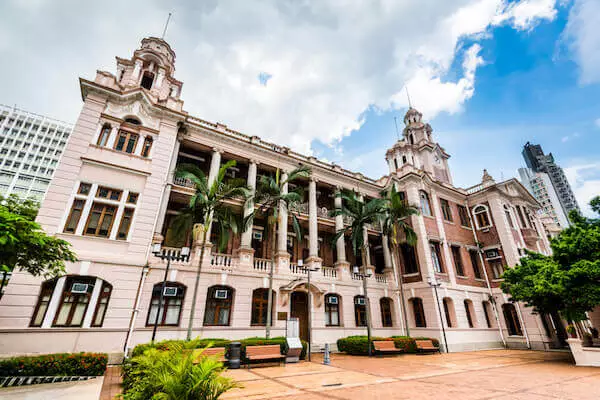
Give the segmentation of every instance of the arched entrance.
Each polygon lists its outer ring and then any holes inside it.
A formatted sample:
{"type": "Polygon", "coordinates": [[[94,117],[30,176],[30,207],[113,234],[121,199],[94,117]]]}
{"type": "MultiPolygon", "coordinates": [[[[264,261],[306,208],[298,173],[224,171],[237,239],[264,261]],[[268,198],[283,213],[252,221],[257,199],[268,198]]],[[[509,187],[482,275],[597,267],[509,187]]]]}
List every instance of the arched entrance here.
{"type": "Polygon", "coordinates": [[[292,318],[298,318],[299,322],[299,335],[302,340],[308,340],[308,299],[307,292],[301,291],[295,291],[291,293],[290,308],[291,306],[290,314],[292,318]]]}

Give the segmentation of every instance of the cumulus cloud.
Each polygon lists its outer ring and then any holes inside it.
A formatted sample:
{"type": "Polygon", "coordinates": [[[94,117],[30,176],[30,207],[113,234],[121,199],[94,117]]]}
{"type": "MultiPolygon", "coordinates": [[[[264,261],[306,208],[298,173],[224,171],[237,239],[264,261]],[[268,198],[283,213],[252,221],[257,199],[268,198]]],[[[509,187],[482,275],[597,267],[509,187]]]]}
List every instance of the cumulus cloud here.
{"type": "Polygon", "coordinates": [[[574,59],[577,63],[580,69],[580,81],[584,84],[596,83],[600,82],[600,2],[596,0],[575,0],[574,4],[569,13],[568,22],[564,34],[566,41],[574,59]]]}
{"type": "MultiPolygon", "coordinates": [[[[177,53],[176,77],[184,82],[183,96],[186,110],[205,119],[223,122],[236,129],[282,143],[308,153],[314,139],[332,147],[363,124],[365,112],[373,107],[383,111],[407,106],[403,89],[408,84],[415,103],[430,119],[440,112],[456,113],[475,92],[477,68],[484,63],[481,46],[472,42],[490,33],[492,26],[507,25],[523,31],[555,16],[554,0],[453,0],[309,1],[275,0],[258,2],[217,0],[203,1],[180,0],[172,4],[174,15],[166,38],[177,53]],[[448,73],[456,60],[461,66],[458,77],[448,80],[448,73]],[[464,39],[472,44],[464,48],[464,39]]],[[[0,54],[5,62],[0,65],[0,77],[3,89],[0,100],[67,119],[74,119],[81,108],[76,77],[82,74],[90,78],[97,67],[114,72],[114,55],[129,57],[143,36],[160,34],[168,10],[162,1],[107,1],[100,3],[39,0],[35,2],[3,2],[0,8],[0,54]]]]}
{"type": "Polygon", "coordinates": [[[572,187],[575,196],[584,215],[591,217],[595,215],[589,206],[589,201],[594,197],[600,195],[600,160],[582,163],[575,162],[563,169],[567,178],[572,187]]]}

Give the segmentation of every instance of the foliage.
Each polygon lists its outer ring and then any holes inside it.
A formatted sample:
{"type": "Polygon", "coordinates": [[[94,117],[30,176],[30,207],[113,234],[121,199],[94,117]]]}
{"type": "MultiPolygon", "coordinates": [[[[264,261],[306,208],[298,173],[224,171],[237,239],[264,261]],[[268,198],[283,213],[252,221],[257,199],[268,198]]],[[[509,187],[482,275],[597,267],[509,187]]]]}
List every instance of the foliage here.
{"type": "MultiPolygon", "coordinates": [[[[278,225],[283,223],[287,225],[288,221],[281,221],[280,207],[284,208],[288,213],[292,220],[292,225],[298,240],[302,240],[302,233],[295,208],[303,201],[303,193],[300,186],[286,193],[285,188],[291,183],[301,178],[306,178],[310,176],[310,168],[306,166],[300,166],[289,173],[286,178],[281,177],[279,168],[276,171],[275,176],[262,175],[258,180],[255,194],[251,204],[256,204],[259,213],[267,217],[267,234],[270,239],[271,257],[271,261],[268,278],[269,282],[268,294],[267,317],[265,329],[266,337],[270,337],[272,301],[273,271],[274,273],[275,257],[276,235],[278,225]]],[[[252,213],[245,221],[245,225],[252,225],[253,217],[252,213]]]]}
{"type": "Polygon", "coordinates": [[[57,354],[51,354],[32,357],[18,357],[0,360],[0,376],[99,376],[103,375],[106,369],[108,358],[106,354],[98,353],[78,353],[74,354],[62,353],[57,354]]]}
{"type": "MultiPolygon", "coordinates": [[[[247,362],[246,353],[246,347],[251,346],[266,345],[270,345],[279,344],[281,353],[284,354],[287,352],[287,342],[285,337],[264,338],[258,337],[254,337],[241,340],[241,358],[243,362],[247,362]]],[[[302,345],[303,349],[299,358],[304,359],[306,355],[308,344],[306,341],[302,340],[302,345]]]]}
{"type": "Polygon", "coordinates": [[[73,262],[77,260],[76,256],[72,251],[68,242],[46,234],[37,223],[31,219],[30,211],[23,209],[24,215],[11,212],[7,206],[0,205],[0,270],[11,271],[17,268],[36,276],[53,277],[65,272],[65,261],[73,262]]]}
{"type": "MultiPolygon", "coordinates": [[[[528,252],[526,257],[522,258],[520,264],[505,271],[503,275],[504,281],[501,286],[504,292],[510,294],[513,301],[523,301],[539,312],[548,313],[559,311],[568,321],[580,321],[586,319],[585,313],[594,309],[600,302],[600,219],[586,218],[576,212],[570,212],[571,225],[550,242],[554,254],[550,257],[528,252]]],[[[596,197],[591,203],[595,210],[600,203],[600,198],[596,197]]]]}
{"type": "Polygon", "coordinates": [[[10,212],[22,216],[31,221],[34,221],[36,217],[39,210],[40,205],[38,201],[33,198],[28,198],[24,199],[15,194],[8,195],[8,197],[0,195],[0,205],[6,208],[10,212]]]}
{"type": "Polygon", "coordinates": [[[393,184],[385,199],[386,201],[384,211],[385,214],[383,226],[383,231],[389,238],[389,240],[395,249],[401,243],[405,242],[411,245],[415,245],[417,240],[417,236],[414,230],[407,222],[407,218],[419,213],[417,208],[408,204],[407,200],[401,195],[401,192],[397,192],[393,184]]]}
{"type": "MultiPolygon", "coordinates": [[[[356,335],[338,339],[337,344],[338,350],[352,355],[368,355],[368,340],[367,336],[356,335]]],[[[439,342],[436,338],[416,337],[414,338],[406,336],[393,336],[388,338],[380,337],[373,337],[371,341],[393,341],[397,349],[401,350],[405,353],[417,353],[416,340],[431,340],[435,346],[439,346],[439,342]]],[[[373,346],[371,350],[375,350],[373,346]]]]}
{"type": "Polygon", "coordinates": [[[173,400],[185,400],[198,399],[215,400],[228,390],[239,386],[230,378],[222,377],[221,373],[225,370],[223,364],[212,357],[202,357],[196,365],[193,361],[197,357],[191,352],[184,352],[182,346],[175,345],[170,351],[161,351],[157,349],[147,349],[142,355],[132,358],[123,368],[124,377],[123,381],[124,391],[123,398],[127,400],[143,400],[150,399],[173,400]]]}

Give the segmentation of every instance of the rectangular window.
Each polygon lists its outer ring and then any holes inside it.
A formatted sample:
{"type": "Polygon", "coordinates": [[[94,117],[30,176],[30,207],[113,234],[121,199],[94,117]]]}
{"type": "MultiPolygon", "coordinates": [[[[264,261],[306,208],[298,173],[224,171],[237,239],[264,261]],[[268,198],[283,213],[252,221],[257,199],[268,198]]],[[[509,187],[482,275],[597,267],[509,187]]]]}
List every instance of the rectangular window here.
{"type": "Polygon", "coordinates": [[[37,304],[33,315],[30,324],[31,327],[41,327],[49,305],[56,284],[56,280],[43,282],[37,304]]]}
{"type": "Polygon", "coordinates": [[[105,282],[103,282],[100,294],[97,301],[96,310],[95,310],[91,325],[93,327],[101,327],[103,323],[111,293],[112,289],[111,285],[105,282]]]}
{"type": "Polygon", "coordinates": [[[116,239],[119,240],[126,240],[128,235],[134,211],[134,209],[130,208],[124,208],[123,215],[119,227],[116,239]]]}
{"type": "Polygon", "coordinates": [[[444,271],[442,261],[440,248],[440,244],[436,242],[430,242],[430,246],[433,265],[434,271],[438,273],[444,273],[444,271]]]}
{"type": "Polygon", "coordinates": [[[444,220],[451,222],[453,221],[451,208],[449,203],[448,201],[444,199],[440,199],[440,202],[443,216],[444,220]]]}
{"type": "Polygon", "coordinates": [[[412,246],[405,243],[401,245],[401,251],[403,260],[404,274],[413,274],[419,272],[415,248],[412,246]]]}
{"type": "Polygon", "coordinates": [[[480,268],[478,252],[475,250],[469,250],[469,253],[472,266],[475,278],[478,279],[482,279],[481,268],[480,268]]]}
{"type": "Polygon", "coordinates": [[[64,232],[69,233],[75,233],[80,219],[82,214],[85,203],[85,200],[79,199],[75,199],[65,225],[64,232]]]}
{"type": "Polygon", "coordinates": [[[462,226],[469,227],[470,227],[469,217],[468,216],[466,207],[462,206],[463,205],[458,205],[458,212],[460,220],[462,226]]]}
{"type": "Polygon", "coordinates": [[[91,187],[91,184],[82,182],[79,187],[78,190],[78,194],[84,195],[88,195],[90,191],[91,187]]]}
{"type": "Polygon", "coordinates": [[[130,154],[134,152],[137,142],[139,136],[137,134],[126,131],[120,130],[117,139],[115,143],[115,150],[122,151],[130,154]]]}
{"type": "Polygon", "coordinates": [[[463,263],[462,262],[461,251],[459,246],[451,246],[451,248],[453,259],[455,265],[456,273],[459,276],[465,276],[464,271],[463,263]]]}
{"type": "Polygon", "coordinates": [[[95,197],[102,198],[117,201],[119,201],[121,197],[122,191],[105,187],[99,186],[95,197]]]}
{"type": "Polygon", "coordinates": [[[488,263],[492,271],[493,277],[495,279],[502,279],[502,275],[504,271],[504,268],[501,260],[488,260],[488,263]]]}
{"type": "Polygon", "coordinates": [[[54,320],[53,326],[68,327],[81,327],[90,300],[94,285],[93,280],[80,277],[74,277],[66,279],[65,287],[59,307],[54,320]]]}
{"type": "Polygon", "coordinates": [[[86,225],[84,232],[84,235],[103,237],[109,237],[113,222],[116,209],[117,207],[94,202],[92,206],[86,225]]]}
{"type": "Polygon", "coordinates": [[[138,195],[139,197],[138,193],[129,192],[127,200],[127,203],[134,204],[136,204],[137,203],[138,195]]]}

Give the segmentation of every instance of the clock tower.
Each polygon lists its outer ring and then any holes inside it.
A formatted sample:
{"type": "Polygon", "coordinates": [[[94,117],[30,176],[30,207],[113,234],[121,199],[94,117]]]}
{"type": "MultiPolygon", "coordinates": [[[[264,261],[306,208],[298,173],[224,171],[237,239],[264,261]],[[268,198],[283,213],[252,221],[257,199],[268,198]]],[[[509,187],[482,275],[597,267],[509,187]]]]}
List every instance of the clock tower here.
{"type": "Polygon", "coordinates": [[[449,154],[436,142],[432,138],[432,127],[427,123],[423,123],[422,118],[422,114],[414,108],[410,107],[405,115],[404,120],[405,126],[403,130],[403,137],[394,144],[386,153],[386,160],[391,173],[400,176],[415,169],[424,171],[430,174],[432,179],[446,183],[452,184],[452,180],[448,165],[449,154]]]}

